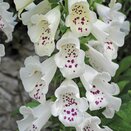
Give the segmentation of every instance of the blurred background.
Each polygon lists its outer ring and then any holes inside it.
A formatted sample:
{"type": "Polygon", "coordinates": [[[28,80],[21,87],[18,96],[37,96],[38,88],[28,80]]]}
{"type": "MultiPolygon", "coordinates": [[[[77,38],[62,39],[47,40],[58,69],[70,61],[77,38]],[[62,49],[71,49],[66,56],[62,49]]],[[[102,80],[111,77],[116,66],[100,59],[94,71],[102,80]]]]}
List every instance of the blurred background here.
{"type": "MultiPolygon", "coordinates": [[[[17,130],[16,121],[18,118],[16,114],[16,110],[22,105],[26,103],[30,102],[30,98],[29,98],[27,93],[24,90],[19,77],[19,70],[23,65],[25,58],[29,56],[34,54],[34,48],[27,34],[27,30],[26,26],[23,26],[21,22],[17,19],[18,24],[16,25],[15,30],[13,34],[13,41],[9,42],[10,43],[4,43],[5,38],[7,37],[1,32],[0,33],[0,42],[5,44],[6,49],[6,53],[5,57],[2,58],[2,62],[0,65],[0,131],[15,131],[17,130]]],[[[125,122],[129,120],[129,127],[130,125],[131,127],[131,103],[130,99],[131,93],[131,57],[127,57],[127,56],[131,55],[131,34],[130,34],[126,37],[125,44],[123,47],[119,49],[118,57],[116,61],[117,63],[121,63],[121,66],[113,80],[114,81],[118,83],[122,91],[120,95],[120,97],[124,100],[123,104],[127,104],[125,108],[122,106],[123,109],[121,114],[121,112],[117,114],[118,116],[123,118],[125,122]],[[129,110],[125,110],[128,106],[129,110]],[[128,114],[125,113],[130,113],[128,114]],[[128,115],[126,116],[123,115],[128,115]]],[[[127,19],[131,22],[131,0],[117,0],[123,5],[122,12],[127,15],[127,19]]],[[[10,3],[11,9],[10,7],[10,11],[12,11],[16,14],[15,6],[12,0],[3,0],[6,2],[10,3]]],[[[130,127],[128,128],[128,125],[124,124],[124,127],[113,131],[131,131],[130,127]]],[[[116,115],[112,122],[116,122],[115,121],[117,118],[117,116],[116,115]]],[[[110,2],[107,0],[105,3],[106,4],[110,2]]],[[[107,121],[107,125],[111,122],[107,121]]],[[[117,128],[117,123],[116,126],[117,128]]]]}

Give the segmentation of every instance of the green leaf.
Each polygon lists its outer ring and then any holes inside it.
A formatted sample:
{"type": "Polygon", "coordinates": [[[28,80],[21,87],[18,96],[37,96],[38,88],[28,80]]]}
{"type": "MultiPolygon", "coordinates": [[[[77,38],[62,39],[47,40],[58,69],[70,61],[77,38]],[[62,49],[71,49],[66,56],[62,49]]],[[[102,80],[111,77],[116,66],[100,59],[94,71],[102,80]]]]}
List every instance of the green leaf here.
{"type": "Polygon", "coordinates": [[[57,3],[61,0],[49,0],[49,2],[55,4],[53,3],[57,3]]]}
{"type": "Polygon", "coordinates": [[[80,48],[85,51],[87,51],[89,49],[87,45],[83,44],[81,44],[80,48]]]}
{"type": "Polygon", "coordinates": [[[35,101],[34,101],[27,103],[26,106],[32,108],[33,108],[39,105],[39,102],[35,101]]]}
{"type": "Polygon", "coordinates": [[[60,24],[60,31],[63,35],[69,28],[62,24],[60,24]]]}
{"type": "Polygon", "coordinates": [[[122,60],[119,65],[120,65],[119,69],[117,70],[115,78],[119,77],[119,75],[128,70],[129,67],[131,67],[131,56],[128,56],[123,59],[122,60]]]}
{"type": "Polygon", "coordinates": [[[91,33],[89,36],[85,36],[80,38],[80,43],[83,44],[87,44],[89,42],[87,41],[94,40],[95,40],[95,38],[91,33]]]}
{"type": "Polygon", "coordinates": [[[104,123],[101,124],[108,126],[112,129],[114,130],[112,131],[131,131],[131,128],[130,123],[127,122],[120,117],[121,116],[115,115],[113,119],[107,119],[109,120],[105,119],[103,120],[105,120],[104,123]]]}
{"type": "Polygon", "coordinates": [[[120,92],[124,91],[123,90],[129,82],[130,81],[123,80],[125,81],[122,81],[118,82],[118,86],[120,87],[120,92]]]}
{"type": "Polygon", "coordinates": [[[121,108],[119,112],[116,114],[119,116],[125,121],[129,123],[131,126],[131,100],[130,102],[122,104],[121,108]]]}

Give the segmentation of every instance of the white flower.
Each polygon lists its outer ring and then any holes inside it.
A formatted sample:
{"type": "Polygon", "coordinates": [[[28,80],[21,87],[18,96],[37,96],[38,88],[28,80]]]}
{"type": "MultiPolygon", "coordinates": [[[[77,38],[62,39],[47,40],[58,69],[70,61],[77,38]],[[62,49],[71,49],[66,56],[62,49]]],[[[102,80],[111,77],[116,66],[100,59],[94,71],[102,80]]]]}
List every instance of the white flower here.
{"type": "Polygon", "coordinates": [[[93,24],[92,29],[92,33],[95,37],[96,39],[102,41],[106,39],[106,38],[110,35],[106,32],[109,27],[109,25],[105,23],[100,20],[98,20],[94,23],[93,24]]]}
{"type": "Polygon", "coordinates": [[[106,59],[112,60],[117,58],[117,54],[118,48],[113,42],[106,40],[108,41],[103,42],[97,41],[89,41],[88,44],[104,55],[106,57],[108,58],[106,59]]]}
{"type": "Polygon", "coordinates": [[[46,124],[51,115],[51,107],[52,103],[48,101],[43,104],[40,104],[40,105],[32,109],[33,108],[23,106],[20,108],[20,112],[23,116],[24,118],[21,120],[17,121],[19,131],[40,131],[42,127],[46,124]]]}
{"type": "Polygon", "coordinates": [[[51,10],[46,14],[45,15],[41,14],[36,14],[31,17],[31,19],[32,25],[29,25],[28,28],[28,33],[32,42],[34,43],[36,53],[40,56],[46,56],[44,55],[50,56],[54,50],[55,49],[55,45],[54,41],[56,32],[60,21],[60,11],[59,7],[57,7],[51,10]]]}
{"type": "Polygon", "coordinates": [[[2,58],[5,54],[5,48],[3,44],[0,44],[0,62],[1,60],[1,56],[2,58]]]}
{"type": "Polygon", "coordinates": [[[14,1],[17,11],[19,11],[19,15],[28,5],[29,7],[30,3],[31,5],[34,0],[14,0],[14,1]]]}
{"type": "Polygon", "coordinates": [[[43,14],[44,15],[51,10],[51,5],[48,0],[45,0],[39,3],[39,4],[34,6],[27,11],[23,12],[21,15],[21,19],[24,25],[32,25],[31,18],[33,15],[38,14],[43,14]]]}
{"type": "Polygon", "coordinates": [[[20,76],[25,89],[29,94],[30,96],[31,97],[36,100],[40,102],[41,103],[43,103],[45,100],[45,96],[48,91],[49,84],[53,77],[55,73],[57,68],[54,61],[54,57],[52,57],[46,60],[42,63],[40,63],[39,58],[40,57],[35,56],[33,57],[32,56],[28,57],[25,61],[25,67],[21,68],[20,72],[20,76]]]}
{"type": "Polygon", "coordinates": [[[5,2],[2,1],[4,0],[1,0],[0,3],[0,30],[2,30],[5,34],[7,36],[7,40],[4,42],[8,42],[12,40],[12,32],[14,31],[14,27],[16,24],[16,22],[14,22],[15,18],[14,16],[13,18],[13,13],[7,11],[9,8],[9,4],[5,2]]]}
{"type": "Polygon", "coordinates": [[[96,4],[96,8],[99,15],[102,20],[106,23],[113,25],[118,26],[120,27],[122,32],[123,32],[127,35],[129,33],[130,25],[129,27],[129,22],[124,20],[126,19],[126,16],[122,13],[118,11],[121,9],[122,5],[120,3],[116,3],[116,0],[111,0],[110,5],[109,3],[109,7],[105,6],[101,4],[96,4]]]}
{"type": "Polygon", "coordinates": [[[116,72],[116,71],[118,68],[119,67],[118,64],[115,63],[108,59],[106,58],[108,57],[106,57],[101,53],[95,49],[93,48],[89,45],[88,44],[89,49],[86,53],[87,57],[89,58],[89,62],[92,66],[94,68],[98,71],[101,72],[107,72],[112,76],[114,76],[116,72]]]}
{"type": "Polygon", "coordinates": [[[56,102],[55,100],[53,107],[52,105],[52,114],[55,116],[59,116],[59,120],[66,126],[68,127],[69,126],[74,126],[74,127],[78,125],[84,118],[85,111],[87,110],[88,106],[88,104],[85,98],[80,98],[79,90],[77,85],[71,80],[65,80],[60,86],[60,87],[56,89],[55,94],[55,95],[57,98],[56,102]]]}
{"type": "Polygon", "coordinates": [[[63,76],[69,79],[75,78],[80,76],[84,71],[85,67],[84,59],[85,55],[85,52],[84,51],[80,49],[80,43],[79,39],[75,36],[74,35],[74,34],[70,32],[66,32],[68,33],[65,33],[61,39],[57,42],[57,48],[59,51],[55,56],[55,60],[56,64],[60,69],[61,73],[62,71],[63,76]]]}
{"type": "Polygon", "coordinates": [[[92,24],[96,21],[97,17],[96,19],[96,14],[92,11],[89,9],[89,5],[87,1],[88,0],[69,0],[68,3],[68,8],[69,14],[66,19],[66,26],[71,28],[71,31],[76,34],[76,35],[80,37],[83,36],[88,36],[91,32],[92,28],[92,24]]]}
{"type": "Polygon", "coordinates": [[[102,129],[99,125],[101,122],[99,118],[97,117],[87,116],[87,118],[85,118],[83,122],[79,125],[78,126],[76,129],[78,131],[113,131],[111,129],[107,127],[103,128],[102,129]]]}
{"type": "Polygon", "coordinates": [[[121,99],[113,96],[119,94],[119,87],[114,83],[109,83],[109,82],[111,79],[110,75],[108,73],[102,72],[104,73],[99,73],[95,70],[89,66],[86,66],[86,72],[81,76],[81,80],[87,92],[86,93],[86,97],[89,102],[90,111],[91,110],[97,110],[106,107],[106,108],[103,113],[107,118],[112,118],[114,115],[115,111],[119,111],[121,104],[121,99]]]}
{"type": "Polygon", "coordinates": [[[94,29],[92,33],[96,38],[98,40],[101,42],[111,42],[115,45],[119,47],[123,46],[124,45],[124,41],[125,37],[126,36],[124,32],[122,32],[120,28],[113,25],[109,25],[99,20],[96,20],[98,21],[94,23],[93,26],[94,29]]]}

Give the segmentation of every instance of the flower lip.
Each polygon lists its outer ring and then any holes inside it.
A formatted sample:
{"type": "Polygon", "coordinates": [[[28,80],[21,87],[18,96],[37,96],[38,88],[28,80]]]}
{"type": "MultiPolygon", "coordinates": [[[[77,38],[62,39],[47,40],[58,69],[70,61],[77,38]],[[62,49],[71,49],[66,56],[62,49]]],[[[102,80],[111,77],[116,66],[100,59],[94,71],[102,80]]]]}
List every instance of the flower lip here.
{"type": "Polygon", "coordinates": [[[70,80],[65,80],[61,85],[60,87],[56,89],[55,94],[55,95],[58,99],[63,93],[64,95],[65,91],[68,92],[73,92],[73,94],[79,96],[79,90],[75,82],[74,82],[70,80]],[[67,89],[67,87],[68,87],[68,88],[67,89]]]}
{"type": "Polygon", "coordinates": [[[71,7],[75,4],[78,3],[82,3],[80,2],[88,4],[87,0],[69,0],[68,4],[68,8],[70,12],[71,11],[71,7]]]}
{"type": "Polygon", "coordinates": [[[57,49],[60,50],[62,46],[68,44],[68,43],[73,44],[74,44],[77,49],[80,49],[80,43],[79,39],[74,35],[76,34],[71,33],[73,32],[67,31],[57,43],[56,46],[57,49]]]}

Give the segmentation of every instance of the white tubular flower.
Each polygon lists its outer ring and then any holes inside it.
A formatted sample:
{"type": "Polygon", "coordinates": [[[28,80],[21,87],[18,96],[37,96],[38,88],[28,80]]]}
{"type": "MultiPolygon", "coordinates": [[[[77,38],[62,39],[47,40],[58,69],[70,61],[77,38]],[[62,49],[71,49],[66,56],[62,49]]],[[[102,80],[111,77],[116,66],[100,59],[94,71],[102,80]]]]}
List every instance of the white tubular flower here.
{"type": "Polygon", "coordinates": [[[0,30],[2,30],[5,34],[7,36],[7,40],[4,42],[8,42],[12,40],[12,32],[14,31],[14,27],[16,24],[16,22],[14,22],[15,18],[14,16],[13,18],[13,13],[7,11],[9,8],[9,4],[4,2],[2,1],[4,0],[1,0],[0,3],[0,30]]]}
{"type": "Polygon", "coordinates": [[[57,68],[54,61],[54,57],[52,57],[46,60],[42,63],[40,63],[39,59],[40,58],[36,56],[32,57],[33,56],[29,57],[25,60],[25,67],[23,68],[21,68],[20,72],[20,76],[25,89],[29,94],[30,96],[31,97],[36,100],[40,102],[41,103],[45,102],[45,96],[48,91],[49,84],[53,77],[55,73],[57,68]]]}
{"type": "Polygon", "coordinates": [[[71,28],[72,32],[76,34],[76,35],[80,37],[83,36],[88,36],[91,32],[92,28],[92,24],[97,20],[96,14],[89,9],[89,5],[87,1],[88,0],[68,0],[68,6],[69,14],[66,19],[66,26],[71,28]]]}
{"type": "Polygon", "coordinates": [[[98,71],[101,72],[107,72],[112,76],[114,76],[116,72],[117,68],[118,70],[119,65],[115,63],[108,59],[106,58],[108,57],[106,57],[101,53],[95,49],[93,48],[89,45],[88,44],[89,49],[86,53],[87,57],[89,58],[89,62],[92,66],[94,68],[98,71]]]}
{"type": "Polygon", "coordinates": [[[0,62],[1,60],[1,56],[2,58],[5,54],[5,46],[2,44],[0,44],[0,62]]]}
{"type": "Polygon", "coordinates": [[[37,5],[36,5],[32,8],[31,8],[27,11],[22,13],[21,15],[21,19],[24,25],[31,25],[32,24],[31,19],[32,16],[36,14],[43,14],[43,15],[47,13],[47,12],[51,10],[51,5],[48,0],[45,0],[41,2],[37,5]]]}
{"type": "Polygon", "coordinates": [[[89,41],[89,43],[88,44],[98,51],[104,55],[107,59],[112,60],[117,58],[117,54],[118,48],[113,42],[109,41],[102,42],[98,41],[89,41]]]}
{"type": "Polygon", "coordinates": [[[32,109],[33,108],[22,106],[20,109],[20,113],[25,117],[21,120],[17,121],[19,131],[40,131],[42,127],[46,124],[51,115],[51,107],[52,103],[48,101],[43,104],[40,104],[40,105],[32,109]]]}
{"type": "Polygon", "coordinates": [[[119,111],[121,104],[121,99],[119,98],[114,97],[113,95],[115,95],[119,94],[119,88],[115,83],[111,83],[111,85],[109,82],[111,79],[110,75],[108,73],[102,72],[104,73],[99,73],[89,66],[86,67],[86,72],[81,76],[81,80],[87,92],[86,93],[87,101],[88,99],[89,103],[90,110],[97,110],[106,107],[106,109],[103,113],[105,117],[110,118],[112,118],[114,115],[115,111],[119,111]]]}
{"type": "Polygon", "coordinates": [[[95,37],[96,39],[102,41],[106,40],[106,39],[109,35],[106,31],[108,30],[109,26],[109,25],[105,23],[100,20],[98,20],[93,24],[92,29],[92,33],[95,37]]]}
{"type": "Polygon", "coordinates": [[[19,11],[19,14],[28,6],[35,0],[14,0],[14,1],[17,11],[19,11]]]}
{"type": "Polygon", "coordinates": [[[89,117],[85,118],[85,120],[79,125],[78,126],[76,129],[76,131],[113,131],[111,129],[107,127],[103,128],[102,129],[99,125],[101,122],[99,118],[97,117],[87,116],[89,117]]]}
{"type": "Polygon", "coordinates": [[[97,40],[103,43],[108,43],[106,42],[113,43],[113,45],[120,47],[124,45],[125,36],[126,36],[124,32],[122,32],[120,28],[113,25],[109,25],[99,20],[96,20],[98,21],[94,23],[93,26],[92,34],[96,37],[97,40]]]}
{"type": "Polygon", "coordinates": [[[71,80],[65,80],[60,86],[60,87],[56,89],[55,94],[55,95],[57,98],[56,102],[55,100],[53,107],[52,105],[52,114],[55,116],[59,116],[59,120],[67,127],[72,126],[76,127],[77,125],[81,123],[81,122],[84,118],[85,111],[87,110],[88,106],[88,104],[85,98],[80,98],[79,90],[77,85],[71,80]]]}
{"type": "Polygon", "coordinates": [[[116,0],[111,0],[111,3],[110,1],[109,7],[99,4],[96,4],[96,8],[98,13],[100,17],[104,22],[109,24],[118,26],[120,27],[122,32],[123,32],[127,35],[129,33],[130,25],[129,27],[129,22],[124,20],[126,19],[126,16],[122,13],[118,11],[121,9],[122,5],[120,3],[116,3],[116,0]]]}
{"type": "Polygon", "coordinates": [[[46,56],[44,55],[50,56],[54,50],[55,49],[55,45],[54,40],[55,36],[60,20],[60,11],[59,7],[57,7],[51,10],[46,14],[45,15],[41,14],[37,14],[32,16],[31,19],[32,25],[30,26],[28,26],[28,33],[32,42],[34,43],[36,54],[40,56],[46,56]]]}
{"type": "Polygon", "coordinates": [[[80,43],[79,39],[75,36],[74,35],[74,34],[70,32],[66,32],[68,33],[65,33],[61,39],[57,42],[57,48],[59,51],[55,56],[55,61],[57,66],[59,67],[61,72],[62,72],[63,76],[69,79],[75,78],[80,76],[84,71],[85,69],[85,65],[84,61],[85,53],[84,51],[80,49],[80,43]]]}

